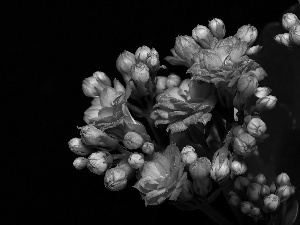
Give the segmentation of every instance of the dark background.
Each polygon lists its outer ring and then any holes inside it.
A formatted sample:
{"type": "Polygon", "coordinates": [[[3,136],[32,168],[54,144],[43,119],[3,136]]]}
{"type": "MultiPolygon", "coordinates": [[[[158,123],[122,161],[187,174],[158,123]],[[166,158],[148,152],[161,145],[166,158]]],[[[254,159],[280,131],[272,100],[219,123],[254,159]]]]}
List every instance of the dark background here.
{"type": "MultiPolygon", "coordinates": [[[[73,168],[72,163],[76,156],[71,153],[67,144],[70,139],[79,136],[79,131],[75,126],[84,126],[83,113],[90,105],[91,100],[82,94],[81,81],[96,71],[103,71],[112,78],[121,78],[115,67],[115,62],[119,54],[125,50],[133,52],[142,45],[153,47],[159,52],[162,63],[168,66],[168,72],[176,71],[184,73],[185,69],[176,70],[162,60],[173,46],[178,35],[191,35],[191,30],[198,24],[207,25],[209,20],[220,17],[226,24],[226,36],[234,35],[240,26],[250,24],[256,27],[260,34],[266,34],[258,40],[268,46],[269,51],[263,48],[257,60],[269,74],[266,83],[282,103],[286,104],[296,118],[299,113],[298,95],[299,73],[296,66],[300,62],[299,49],[289,51],[284,47],[271,43],[274,35],[285,31],[279,26],[263,32],[265,25],[271,22],[280,22],[283,12],[298,1],[244,0],[221,1],[216,0],[206,1],[99,1],[34,1],[9,1],[3,8],[8,17],[3,20],[2,35],[5,39],[1,47],[8,49],[4,62],[2,84],[4,88],[4,96],[3,105],[8,105],[5,111],[8,115],[3,121],[3,125],[8,125],[6,142],[9,161],[8,172],[1,173],[6,187],[4,193],[5,212],[1,224],[155,224],[163,224],[181,220],[187,223],[194,221],[203,221],[203,214],[199,211],[187,212],[179,210],[167,203],[157,206],[145,207],[137,190],[129,187],[120,192],[110,192],[103,186],[103,176],[94,175],[87,170],[77,171],[73,168]]],[[[284,171],[289,173],[296,187],[299,182],[297,168],[299,171],[299,129],[291,130],[292,121],[285,109],[279,107],[274,113],[265,115],[266,121],[273,121],[268,132],[276,138],[268,142],[263,154],[264,160],[268,162],[272,155],[276,156],[273,162],[277,173],[284,171]]],[[[227,206],[218,203],[217,207],[230,217],[227,206]]]]}

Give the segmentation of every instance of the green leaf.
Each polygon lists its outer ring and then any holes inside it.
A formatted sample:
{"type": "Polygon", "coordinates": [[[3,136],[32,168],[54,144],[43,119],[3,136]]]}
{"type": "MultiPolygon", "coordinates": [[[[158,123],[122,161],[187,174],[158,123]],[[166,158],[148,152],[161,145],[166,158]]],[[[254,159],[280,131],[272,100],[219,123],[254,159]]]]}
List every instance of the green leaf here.
{"type": "Polygon", "coordinates": [[[283,223],[281,224],[284,225],[293,225],[297,217],[298,211],[298,202],[299,201],[295,200],[290,204],[292,204],[290,208],[287,213],[283,223]]]}
{"type": "Polygon", "coordinates": [[[219,188],[213,192],[209,197],[208,200],[208,204],[210,204],[219,196],[221,192],[221,188],[219,188]]]}

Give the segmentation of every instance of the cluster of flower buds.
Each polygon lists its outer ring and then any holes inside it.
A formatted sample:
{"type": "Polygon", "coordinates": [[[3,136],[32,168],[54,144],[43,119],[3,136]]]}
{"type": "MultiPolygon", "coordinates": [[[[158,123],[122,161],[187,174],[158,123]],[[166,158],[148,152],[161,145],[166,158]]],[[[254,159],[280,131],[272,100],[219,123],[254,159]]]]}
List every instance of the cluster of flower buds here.
{"type": "Polygon", "coordinates": [[[283,15],[282,20],[282,27],[288,31],[288,33],[280,34],[276,35],[274,38],[277,43],[282,44],[288,47],[292,46],[293,44],[296,45],[300,45],[300,21],[295,14],[291,13],[287,13],[283,15]]]}
{"type": "Polygon", "coordinates": [[[254,177],[253,178],[249,172],[248,177],[244,176],[238,176],[234,182],[234,187],[235,191],[230,192],[230,198],[229,203],[234,206],[240,207],[242,213],[260,220],[265,214],[270,213],[274,213],[280,206],[280,204],[288,200],[291,195],[294,194],[295,190],[294,186],[291,185],[289,176],[285,173],[281,173],[281,174],[277,176],[276,180],[269,185],[266,184],[267,180],[265,176],[261,173],[254,177]]]}
{"type": "Polygon", "coordinates": [[[136,100],[141,98],[141,97],[149,95],[153,88],[152,86],[152,82],[150,78],[152,75],[156,75],[157,71],[164,66],[160,66],[159,55],[157,51],[153,47],[151,50],[148,46],[143,46],[138,48],[134,54],[125,50],[118,58],[116,62],[116,66],[119,72],[122,74],[124,81],[130,85],[132,90],[131,97],[136,100]]]}
{"type": "Polygon", "coordinates": [[[251,116],[249,115],[244,118],[244,124],[242,125],[237,125],[232,128],[231,133],[232,137],[231,139],[231,143],[233,147],[234,152],[238,155],[245,157],[246,157],[254,153],[258,153],[257,143],[263,140],[269,136],[265,133],[267,129],[266,125],[263,121],[259,116],[251,116]]]}
{"type": "Polygon", "coordinates": [[[172,73],[167,77],[163,76],[159,76],[155,77],[155,93],[158,94],[162,93],[163,92],[168,88],[177,87],[181,84],[181,78],[177,75],[173,73],[172,73]]]}

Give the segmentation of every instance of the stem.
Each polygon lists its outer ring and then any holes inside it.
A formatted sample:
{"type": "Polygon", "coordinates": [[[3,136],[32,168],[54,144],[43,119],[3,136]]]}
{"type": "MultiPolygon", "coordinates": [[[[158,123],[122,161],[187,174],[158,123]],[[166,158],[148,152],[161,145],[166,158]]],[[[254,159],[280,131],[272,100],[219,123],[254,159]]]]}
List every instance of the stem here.
{"type": "Polygon", "coordinates": [[[233,223],[226,218],[224,217],[219,213],[212,207],[208,204],[203,204],[199,203],[198,206],[198,208],[202,210],[207,216],[215,222],[220,225],[233,225],[233,223]]]}
{"type": "Polygon", "coordinates": [[[162,145],[163,142],[164,144],[163,138],[164,138],[163,136],[158,134],[159,132],[157,126],[156,128],[152,119],[151,119],[149,114],[148,114],[146,115],[145,116],[145,117],[151,129],[156,141],[157,144],[158,142],[158,145],[162,145]]]}

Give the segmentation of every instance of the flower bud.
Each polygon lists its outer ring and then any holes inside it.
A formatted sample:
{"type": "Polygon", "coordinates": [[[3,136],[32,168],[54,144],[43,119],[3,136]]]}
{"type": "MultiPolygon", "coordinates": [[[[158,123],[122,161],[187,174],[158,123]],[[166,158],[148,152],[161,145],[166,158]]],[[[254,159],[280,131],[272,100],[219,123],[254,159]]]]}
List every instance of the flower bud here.
{"type": "Polygon", "coordinates": [[[263,201],[264,202],[264,206],[267,211],[272,212],[273,212],[279,207],[280,203],[280,198],[277,196],[273,194],[269,194],[271,195],[266,196],[263,201]]]}
{"type": "Polygon", "coordinates": [[[269,186],[270,188],[270,193],[273,194],[274,194],[276,190],[276,186],[274,182],[269,186]]]}
{"type": "Polygon", "coordinates": [[[161,93],[165,90],[167,89],[166,80],[167,82],[167,77],[163,76],[157,76],[156,78],[155,76],[156,88],[156,94],[160,94],[161,93]]]}
{"type": "Polygon", "coordinates": [[[300,45],[300,21],[299,23],[295,25],[290,29],[289,34],[290,39],[294,44],[299,45],[300,45]]]}
{"type": "Polygon", "coordinates": [[[287,13],[283,15],[282,20],[282,25],[284,29],[288,30],[292,27],[298,22],[299,24],[299,21],[296,15],[292,13],[287,13]]]}
{"type": "Polygon", "coordinates": [[[100,151],[98,152],[92,153],[88,158],[87,167],[90,171],[98,175],[102,175],[105,171],[111,167],[113,161],[113,157],[107,152],[104,152],[100,151]]]}
{"type": "Polygon", "coordinates": [[[250,183],[250,184],[247,188],[247,194],[250,200],[253,201],[258,201],[260,197],[260,192],[261,188],[260,184],[256,183],[250,183]]]}
{"type": "Polygon", "coordinates": [[[283,202],[287,200],[291,195],[291,190],[289,186],[288,185],[284,185],[282,186],[281,186],[276,190],[275,195],[276,195],[280,198],[281,202],[283,202]]]}
{"type": "Polygon", "coordinates": [[[151,52],[151,49],[150,48],[146,46],[141,46],[143,47],[140,47],[136,50],[135,55],[135,56],[137,63],[141,62],[145,64],[148,62],[146,61],[149,53],[151,52]]]}
{"type": "Polygon", "coordinates": [[[255,217],[257,217],[261,215],[260,209],[258,207],[254,207],[250,210],[250,214],[255,217]]]}
{"type": "Polygon", "coordinates": [[[257,37],[258,33],[257,29],[253,26],[249,25],[245,25],[241,27],[240,27],[235,35],[235,37],[239,38],[242,42],[243,41],[247,42],[248,46],[251,46],[255,41],[257,37]]]}
{"type": "Polygon", "coordinates": [[[175,74],[171,74],[167,77],[166,84],[167,88],[176,87],[178,87],[179,86],[181,82],[181,78],[177,75],[175,74]]]}
{"type": "Polygon", "coordinates": [[[241,202],[241,212],[244,214],[248,215],[250,213],[253,206],[254,205],[250,202],[248,201],[245,201],[241,202]]]}
{"type": "Polygon", "coordinates": [[[291,39],[290,41],[290,37],[289,33],[285,33],[283,34],[279,34],[274,37],[275,41],[280,44],[282,44],[288,47],[290,47],[292,43],[291,39]]]}
{"type": "Polygon", "coordinates": [[[87,159],[83,157],[80,157],[76,158],[73,162],[73,166],[78,170],[84,169],[87,165],[87,159]]]}
{"type": "Polygon", "coordinates": [[[134,153],[130,155],[128,159],[128,162],[131,167],[135,169],[138,169],[142,167],[144,163],[144,158],[143,154],[139,153],[134,153]]]}
{"type": "Polygon", "coordinates": [[[82,86],[83,93],[88,97],[97,97],[98,95],[98,93],[96,87],[100,88],[100,89],[104,87],[98,82],[96,77],[92,76],[92,77],[85,78],[83,81],[82,86]]]}
{"type": "Polygon", "coordinates": [[[189,92],[189,89],[190,79],[186,79],[182,81],[179,87],[182,91],[184,95],[188,96],[189,92]]]}
{"type": "Polygon", "coordinates": [[[93,77],[96,78],[97,81],[101,84],[105,86],[111,86],[112,82],[111,84],[111,81],[107,75],[103,72],[98,71],[94,73],[93,72],[93,77]]]}
{"type": "Polygon", "coordinates": [[[261,188],[260,193],[262,197],[268,196],[271,192],[270,193],[270,189],[269,186],[268,186],[264,184],[260,186],[262,187],[261,188]]]}
{"type": "Polygon", "coordinates": [[[246,156],[248,156],[257,149],[256,143],[256,139],[254,137],[247,133],[241,133],[243,134],[239,134],[236,138],[235,136],[233,146],[235,152],[239,155],[246,156]]]}
{"type": "Polygon", "coordinates": [[[125,188],[127,184],[127,180],[126,173],[122,168],[120,168],[117,166],[106,171],[104,179],[104,183],[105,187],[112,191],[117,191],[121,190],[125,188]]]}
{"type": "Polygon", "coordinates": [[[201,180],[197,179],[193,179],[193,189],[196,194],[197,195],[203,197],[205,196],[211,191],[212,185],[210,177],[208,177],[208,176],[201,180]]]}
{"type": "Polygon", "coordinates": [[[207,178],[210,172],[211,168],[211,163],[209,159],[205,157],[200,157],[202,158],[198,158],[192,162],[189,166],[189,171],[193,179],[198,180],[202,180],[207,178]]]}
{"type": "Polygon", "coordinates": [[[142,147],[142,151],[146,154],[151,155],[154,151],[154,144],[150,142],[145,142],[142,147]]]}
{"type": "Polygon", "coordinates": [[[125,147],[129,149],[137,149],[143,146],[144,142],[144,140],[138,133],[134,132],[128,132],[124,137],[124,138],[123,142],[125,147]]]}
{"type": "Polygon", "coordinates": [[[249,178],[248,180],[247,178],[242,176],[238,176],[234,182],[234,188],[237,190],[242,190],[250,184],[249,178]]]}
{"type": "Polygon", "coordinates": [[[80,138],[72,138],[68,143],[70,150],[77,155],[83,156],[90,155],[88,154],[92,153],[92,149],[84,144],[80,138]]]}
{"type": "Polygon", "coordinates": [[[214,18],[213,20],[209,21],[209,22],[208,26],[210,30],[215,37],[219,39],[222,39],[225,35],[226,32],[224,22],[220,19],[214,18]]]}
{"type": "Polygon", "coordinates": [[[239,206],[241,202],[241,200],[237,193],[232,191],[228,194],[230,195],[229,201],[229,205],[230,204],[234,206],[239,206]]]}
{"type": "Polygon", "coordinates": [[[252,47],[246,50],[246,54],[249,55],[253,55],[258,53],[262,48],[262,46],[256,45],[257,46],[252,46],[252,47]]]}
{"type": "Polygon", "coordinates": [[[291,195],[295,194],[295,187],[291,185],[292,186],[288,186],[290,187],[291,195]]]}
{"type": "Polygon", "coordinates": [[[230,166],[231,172],[235,175],[241,175],[243,174],[247,171],[247,167],[245,163],[246,162],[242,162],[235,160],[231,162],[230,166]]]}
{"type": "Polygon", "coordinates": [[[146,62],[147,67],[148,67],[150,72],[153,72],[158,71],[158,70],[160,66],[159,55],[157,51],[156,51],[153,47],[147,57],[146,62]]]}
{"type": "Polygon", "coordinates": [[[197,159],[197,155],[194,148],[191,146],[188,145],[184,147],[181,152],[181,157],[183,163],[188,164],[188,165],[192,163],[197,159]]]}
{"type": "Polygon", "coordinates": [[[133,66],[131,71],[132,73],[132,78],[135,82],[145,84],[149,79],[149,68],[143,63],[138,63],[133,66]]]}
{"type": "Polygon", "coordinates": [[[264,110],[269,110],[274,108],[276,104],[277,100],[278,99],[274,96],[268,95],[268,96],[261,98],[256,101],[256,104],[255,109],[260,112],[264,110]]]}
{"type": "Polygon", "coordinates": [[[286,185],[290,185],[291,183],[290,184],[290,179],[288,175],[286,173],[282,173],[278,175],[276,179],[276,183],[277,187],[283,186],[286,185]]]}
{"type": "Polygon", "coordinates": [[[201,25],[197,25],[197,27],[192,30],[192,37],[205,48],[208,49],[210,49],[213,42],[213,38],[214,38],[209,29],[205,26],[201,25]]]}
{"type": "Polygon", "coordinates": [[[252,118],[248,124],[247,125],[247,129],[248,133],[254,137],[259,137],[264,134],[267,128],[265,123],[259,118],[252,118]]]}
{"type": "Polygon", "coordinates": [[[125,81],[126,82],[130,80],[130,76],[131,68],[136,62],[134,54],[130,52],[126,51],[125,50],[122,54],[121,53],[117,59],[116,64],[116,66],[118,71],[122,74],[125,81]]]}
{"type": "Polygon", "coordinates": [[[254,182],[255,182],[261,185],[265,184],[266,182],[267,181],[265,176],[261,173],[260,173],[254,178],[254,182]]]}
{"type": "Polygon", "coordinates": [[[258,84],[258,81],[255,75],[251,73],[248,73],[241,76],[238,81],[237,88],[238,90],[242,95],[244,99],[249,97],[254,93],[257,88],[258,84]]]}
{"type": "Polygon", "coordinates": [[[265,97],[271,93],[271,89],[267,87],[258,87],[254,93],[255,96],[259,98],[261,98],[265,97]]]}
{"type": "Polygon", "coordinates": [[[230,167],[228,158],[229,150],[223,147],[224,148],[222,148],[216,151],[213,157],[213,161],[210,173],[211,176],[214,180],[219,182],[224,180],[229,177],[230,171],[230,167]]]}
{"type": "Polygon", "coordinates": [[[87,125],[79,129],[81,129],[80,135],[81,133],[82,142],[87,145],[99,146],[104,147],[108,147],[114,149],[119,145],[119,143],[117,139],[110,136],[101,130],[97,129],[95,126],[91,125],[87,125]]]}
{"type": "Polygon", "coordinates": [[[178,36],[176,39],[174,49],[177,55],[187,63],[191,66],[192,64],[193,55],[201,50],[201,48],[192,37],[188,36],[178,36]]]}
{"type": "Polygon", "coordinates": [[[193,188],[193,184],[190,180],[186,179],[184,183],[182,185],[182,189],[179,196],[180,200],[185,201],[189,201],[193,196],[194,192],[193,188]]]}

